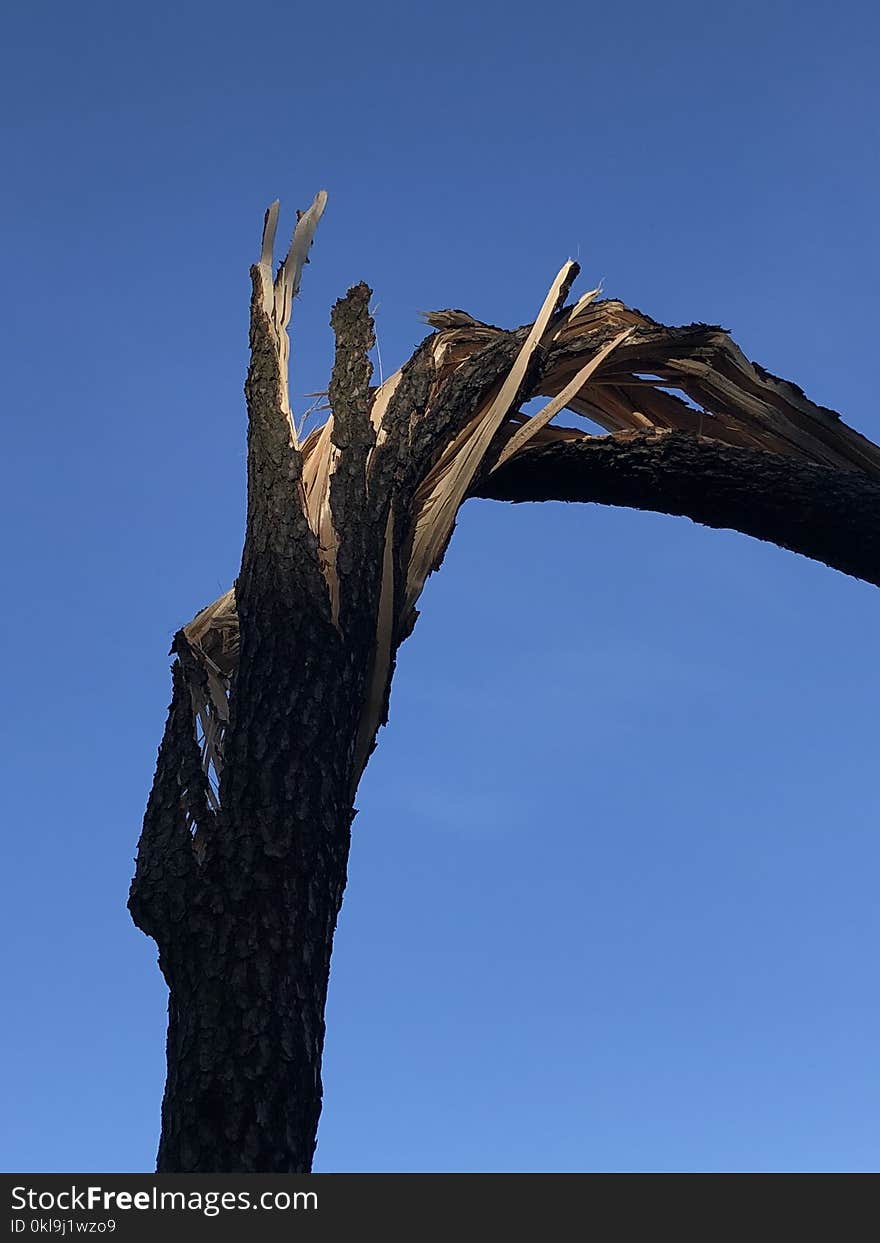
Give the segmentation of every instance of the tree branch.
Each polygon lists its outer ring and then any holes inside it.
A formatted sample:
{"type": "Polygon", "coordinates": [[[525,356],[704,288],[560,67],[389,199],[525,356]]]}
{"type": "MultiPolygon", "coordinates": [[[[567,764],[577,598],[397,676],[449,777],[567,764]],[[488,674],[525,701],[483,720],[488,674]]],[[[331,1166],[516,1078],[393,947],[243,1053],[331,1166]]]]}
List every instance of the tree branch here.
{"type": "Polygon", "coordinates": [[[335,571],[338,579],[338,595],[344,630],[351,624],[352,615],[367,609],[374,617],[381,551],[377,532],[368,520],[367,489],[367,460],[376,441],[376,431],[370,419],[372,365],[368,355],[375,342],[373,322],[369,312],[370,288],[362,282],[352,287],[333,307],[331,321],[336,341],[335,358],[328,394],[332,412],[331,443],[339,451],[335,467],[329,481],[329,500],[337,546],[335,571]]]}
{"type": "Polygon", "coordinates": [[[844,470],[761,450],[737,448],[681,432],[663,434],[641,433],[561,441],[524,450],[474,487],[471,496],[514,502],[558,500],[600,503],[684,516],[712,528],[728,528],[774,543],[880,587],[880,482],[857,470],[844,470]]]}
{"type": "Polygon", "coordinates": [[[287,330],[292,304],[317,224],[327,199],[322,190],[306,213],[300,213],[289,252],[272,280],[272,254],[278,215],[278,202],[272,204],[265,216],[260,262],[251,268],[252,292],[250,315],[250,362],[245,387],[248,416],[248,511],[238,595],[240,612],[264,595],[282,596],[288,605],[310,600],[318,612],[329,614],[329,598],[319,567],[317,543],[307,517],[303,481],[303,461],[290,408],[288,392],[289,340],[287,330]]]}

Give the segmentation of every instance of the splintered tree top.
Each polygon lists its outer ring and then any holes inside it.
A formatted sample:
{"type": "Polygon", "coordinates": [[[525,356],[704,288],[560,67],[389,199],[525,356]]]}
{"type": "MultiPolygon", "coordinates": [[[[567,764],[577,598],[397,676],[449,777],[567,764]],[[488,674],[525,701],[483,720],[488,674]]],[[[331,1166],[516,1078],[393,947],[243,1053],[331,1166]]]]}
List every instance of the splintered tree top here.
{"type": "MultiPolygon", "coordinates": [[[[374,343],[368,286],[358,284],[333,309],[338,354],[328,394],[331,414],[300,443],[289,403],[287,330],[292,305],[327,196],[322,190],[297,222],[289,252],[272,276],[278,202],[266,213],[260,261],[253,270],[251,344],[260,367],[251,362],[250,402],[268,410],[271,436],[282,437],[297,463],[287,502],[314,543],[314,556],[324,581],[328,617],[341,634],[344,606],[340,562],[340,523],[361,521],[373,531],[380,580],[374,614],[376,657],[357,765],[360,772],[383,714],[392,653],[415,623],[415,607],[427,577],[442,561],[460,506],[470,494],[536,500],[542,496],[525,478],[528,463],[553,466],[559,481],[584,468],[592,450],[652,442],[681,432],[708,454],[713,446],[750,450],[880,480],[880,448],[844,423],[836,412],[811,402],[800,388],[748,360],[723,328],[699,323],[670,328],[616,300],[602,300],[596,287],[567,303],[580,266],[569,260],[559,269],[533,323],[510,329],[484,323],[462,310],[431,311],[424,317],[433,330],[408,362],[377,387],[367,355],[374,343]],[[364,477],[359,512],[343,504],[343,474],[354,457],[364,477]],[[594,422],[611,437],[552,422],[565,408],[594,422]],[[528,415],[521,408],[535,396],[549,399],[538,412],[528,415]],[[565,463],[550,450],[569,446],[565,463]]],[[[234,588],[198,614],[183,631],[202,673],[193,692],[206,763],[219,777],[229,684],[238,660],[238,627],[234,588]]],[[[696,520],[717,523],[694,502],[696,520]]],[[[692,512],[685,501],[667,512],[692,512]]],[[[798,545],[771,531],[777,542],[798,545]]],[[[569,500],[569,483],[558,494],[569,500]]]]}

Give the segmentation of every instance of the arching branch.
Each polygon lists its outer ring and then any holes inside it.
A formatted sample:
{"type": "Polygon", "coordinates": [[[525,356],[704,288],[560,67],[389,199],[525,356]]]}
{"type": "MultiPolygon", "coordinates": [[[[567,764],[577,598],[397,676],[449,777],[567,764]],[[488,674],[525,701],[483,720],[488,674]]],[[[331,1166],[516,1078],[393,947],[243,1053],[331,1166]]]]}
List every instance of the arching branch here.
{"type": "Polygon", "coordinates": [[[681,432],[649,432],[564,440],[523,451],[486,478],[471,493],[475,496],[512,502],[557,500],[600,503],[684,516],[709,527],[733,529],[804,555],[880,587],[880,481],[859,471],[831,467],[772,452],[734,447],[681,432]]]}

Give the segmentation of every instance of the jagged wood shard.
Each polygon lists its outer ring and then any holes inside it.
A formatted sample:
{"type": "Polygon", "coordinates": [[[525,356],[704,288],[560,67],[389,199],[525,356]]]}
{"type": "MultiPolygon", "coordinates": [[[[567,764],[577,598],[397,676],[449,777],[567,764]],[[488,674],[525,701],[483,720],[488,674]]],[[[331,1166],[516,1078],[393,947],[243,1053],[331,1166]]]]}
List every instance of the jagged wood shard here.
{"type": "Polygon", "coordinates": [[[300,215],[294,232],[289,250],[274,278],[272,273],[274,245],[280,206],[277,200],[267,209],[264,225],[260,260],[258,266],[262,289],[263,308],[271,323],[278,356],[282,407],[290,420],[292,441],[296,445],[296,431],[289,406],[289,337],[287,331],[291,315],[293,301],[300,288],[303,267],[307,260],[317,226],[327,202],[327,194],[323,190],[318,192],[308,210],[300,215]]]}
{"type": "Polygon", "coordinates": [[[503,448],[493,469],[495,470],[522,448],[580,393],[590,378],[599,368],[611,352],[632,334],[634,328],[626,328],[605,345],[585,364],[571,381],[542,409],[522,424],[503,448]]]}

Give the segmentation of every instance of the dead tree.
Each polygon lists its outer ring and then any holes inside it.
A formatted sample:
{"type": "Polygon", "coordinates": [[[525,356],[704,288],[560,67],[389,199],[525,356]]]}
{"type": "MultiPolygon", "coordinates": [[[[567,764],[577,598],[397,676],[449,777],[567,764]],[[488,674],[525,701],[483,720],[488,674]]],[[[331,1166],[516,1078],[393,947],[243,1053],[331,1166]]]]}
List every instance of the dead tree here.
{"type": "Polygon", "coordinates": [[[376,387],[368,357],[374,341],[367,286],[355,285],[332,309],[336,346],[326,423],[299,442],[288,397],[288,318],[326,195],[322,192],[297,222],[289,254],[272,276],[278,203],[267,211],[260,262],[253,267],[248,377],[248,507],[241,571],[233,588],[197,615],[174,639],[173,694],[141,837],[129,903],[134,922],[159,945],[159,962],[169,988],[168,1067],[157,1169],[168,1172],[298,1172],[311,1168],[322,1095],[320,1074],[330,954],[345,883],[355,792],[387,710],[396,652],[413,628],[424,581],[441,563],[461,505],[470,496],[517,502],[555,499],[619,505],[679,515],[767,540],[880,585],[880,449],[790,384],[747,360],[723,329],[699,323],[671,329],[593,290],[566,304],[579,266],[568,261],[556,276],[534,323],[503,330],[455,309],[426,315],[432,331],[400,370],[376,387]],[[552,422],[566,406],[606,430],[598,436],[552,422]],[[549,401],[529,418],[519,408],[538,394],[549,401]]]}

